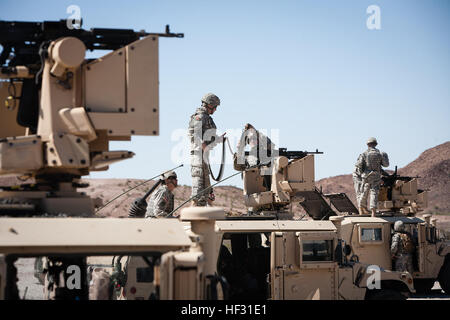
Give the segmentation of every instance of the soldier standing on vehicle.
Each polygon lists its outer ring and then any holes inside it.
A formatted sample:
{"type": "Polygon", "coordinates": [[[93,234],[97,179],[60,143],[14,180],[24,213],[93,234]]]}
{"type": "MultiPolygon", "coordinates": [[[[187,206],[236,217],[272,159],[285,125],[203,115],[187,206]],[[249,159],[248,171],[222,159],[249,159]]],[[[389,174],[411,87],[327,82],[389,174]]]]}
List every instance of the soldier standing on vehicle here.
{"type": "Polygon", "coordinates": [[[405,229],[404,223],[401,221],[396,221],[394,225],[394,230],[395,232],[392,238],[391,249],[391,253],[394,265],[394,271],[408,271],[411,275],[413,271],[413,260],[412,255],[415,249],[415,246],[411,237],[409,233],[405,229]]]}
{"type": "Polygon", "coordinates": [[[191,142],[191,165],[192,187],[192,197],[196,196],[192,201],[191,205],[198,206],[205,206],[215,200],[213,189],[206,193],[200,193],[206,188],[210,187],[209,170],[209,152],[219,143],[223,141],[225,133],[220,136],[216,136],[216,126],[211,116],[216,110],[218,105],[220,105],[220,100],[214,93],[207,93],[201,99],[202,104],[190,118],[188,134],[191,142]]]}
{"type": "Polygon", "coordinates": [[[162,218],[166,217],[173,211],[174,207],[174,198],[173,191],[178,185],[176,172],[171,171],[163,175],[164,180],[152,194],[148,203],[145,218],[162,218]]]}
{"type": "Polygon", "coordinates": [[[367,199],[370,195],[369,203],[370,203],[371,216],[374,217],[376,212],[378,201],[378,195],[380,188],[382,172],[381,166],[385,167],[389,166],[389,161],[388,156],[385,152],[381,152],[375,148],[378,144],[376,138],[370,137],[367,142],[368,149],[360,155],[355,166],[360,170],[362,179],[362,186],[358,204],[360,214],[364,214],[367,213],[367,199]]]}

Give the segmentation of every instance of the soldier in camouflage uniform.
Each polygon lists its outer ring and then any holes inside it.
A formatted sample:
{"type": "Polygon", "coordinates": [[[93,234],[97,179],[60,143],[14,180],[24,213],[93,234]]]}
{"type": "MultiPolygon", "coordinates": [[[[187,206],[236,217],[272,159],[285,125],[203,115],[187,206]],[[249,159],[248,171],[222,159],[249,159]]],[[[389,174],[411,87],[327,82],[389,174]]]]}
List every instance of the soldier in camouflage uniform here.
{"type": "Polygon", "coordinates": [[[172,171],[167,173],[163,176],[164,180],[152,194],[150,198],[145,216],[147,218],[162,218],[166,217],[173,211],[174,207],[174,196],[172,192],[178,186],[177,180],[177,176],[175,172],[172,171]]]}
{"type": "Polygon", "coordinates": [[[395,221],[394,228],[395,232],[392,238],[391,249],[391,253],[394,264],[395,271],[407,271],[412,274],[413,270],[413,260],[412,255],[415,249],[415,246],[411,237],[405,230],[404,222],[400,221],[395,221]]]}
{"type": "Polygon", "coordinates": [[[216,135],[216,126],[211,116],[216,110],[218,105],[220,105],[220,100],[215,94],[207,93],[202,98],[202,105],[190,118],[188,134],[191,142],[191,165],[192,187],[192,197],[196,196],[193,200],[192,205],[197,206],[206,206],[208,202],[210,205],[214,199],[214,194],[212,188],[209,192],[201,193],[202,190],[210,186],[209,173],[209,154],[210,150],[219,143],[222,142],[225,134],[220,137],[216,135]]]}
{"type": "MultiPolygon", "coordinates": [[[[266,165],[270,166],[274,156],[276,156],[275,144],[266,136],[261,132],[255,129],[253,125],[247,123],[244,128],[243,132],[239,141],[237,145],[236,161],[238,165],[244,165],[246,161],[249,166],[262,165],[266,165]],[[249,153],[245,160],[245,148],[248,144],[250,148],[249,153]]],[[[271,174],[271,172],[267,174],[271,174]]]]}
{"type": "Polygon", "coordinates": [[[367,142],[368,148],[365,152],[360,155],[354,169],[362,172],[361,176],[362,180],[362,189],[359,199],[358,205],[360,214],[367,213],[367,199],[370,193],[370,208],[372,217],[376,216],[375,215],[378,202],[378,195],[380,188],[382,172],[381,166],[385,167],[389,166],[389,160],[387,154],[376,149],[377,141],[375,138],[369,138],[367,142]]]}

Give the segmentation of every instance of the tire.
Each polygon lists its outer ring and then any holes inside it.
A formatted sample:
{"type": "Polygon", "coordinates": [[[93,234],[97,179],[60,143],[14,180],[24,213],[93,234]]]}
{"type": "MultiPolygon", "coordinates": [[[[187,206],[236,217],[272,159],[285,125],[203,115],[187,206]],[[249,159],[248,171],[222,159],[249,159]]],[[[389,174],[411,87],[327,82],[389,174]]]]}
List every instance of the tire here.
{"type": "Polygon", "coordinates": [[[434,279],[414,279],[414,287],[416,291],[416,293],[423,294],[430,293],[432,288],[433,288],[435,281],[434,279]]]}
{"type": "Polygon", "coordinates": [[[399,291],[394,290],[390,289],[383,289],[379,290],[368,290],[366,296],[366,300],[406,300],[408,296],[406,296],[399,291]]]}
{"type": "Polygon", "coordinates": [[[446,294],[450,294],[450,261],[449,256],[447,256],[444,265],[442,266],[438,276],[438,280],[440,285],[442,289],[446,294]]]}

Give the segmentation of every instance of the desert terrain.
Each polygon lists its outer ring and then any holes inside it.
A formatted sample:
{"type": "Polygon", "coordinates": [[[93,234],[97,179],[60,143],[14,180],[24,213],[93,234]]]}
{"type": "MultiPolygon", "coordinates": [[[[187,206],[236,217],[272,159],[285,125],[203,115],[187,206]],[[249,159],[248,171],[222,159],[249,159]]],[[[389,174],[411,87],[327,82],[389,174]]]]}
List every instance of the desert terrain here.
{"type": "MultiPolygon", "coordinates": [[[[422,213],[432,213],[437,220],[438,228],[446,230],[449,235],[450,227],[450,191],[449,187],[450,167],[450,141],[422,152],[418,158],[402,168],[397,169],[400,175],[419,176],[419,188],[429,191],[429,201],[428,206],[422,213]]],[[[82,190],[92,197],[100,199],[102,203],[97,209],[96,215],[100,217],[126,217],[132,202],[147,192],[156,181],[147,181],[136,179],[82,179],[90,185],[82,190]],[[105,206],[104,205],[121,194],[124,194],[105,206]]],[[[34,258],[21,258],[16,263],[19,274],[19,280],[18,285],[21,297],[29,299],[42,299],[43,288],[34,276],[34,258]]],[[[245,213],[246,209],[243,203],[243,193],[242,189],[230,186],[215,187],[216,200],[214,205],[224,207],[227,212],[236,215],[245,213]]],[[[351,173],[323,179],[316,182],[317,187],[322,189],[323,193],[340,193],[345,192],[354,203],[355,197],[351,173]]],[[[422,299],[427,300],[440,299],[450,300],[441,290],[437,281],[431,293],[426,295],[413,295],[410,299],[422,299]]],[[[189,198],[191,194],[191,186],[181,185],[175,191],[175,207],[177,207],[189,198]]],[[[2,185],[14,185],[20,182],[14,177],[2,177],[2,185]]],[[[293,210],[298,218],[304,212],[298,204],[294,204],[293,210]]]]}

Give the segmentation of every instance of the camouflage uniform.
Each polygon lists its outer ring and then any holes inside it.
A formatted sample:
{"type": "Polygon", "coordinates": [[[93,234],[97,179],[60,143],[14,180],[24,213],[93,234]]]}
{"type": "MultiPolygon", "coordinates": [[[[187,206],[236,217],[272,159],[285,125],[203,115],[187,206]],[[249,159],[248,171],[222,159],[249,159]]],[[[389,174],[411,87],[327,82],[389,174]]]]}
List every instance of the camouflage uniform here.
{"type": "Polygon", "coordinates": [[[412,254],[414,250],[414,245],[410,235],[405,232],[397,232],[393,235],[392,240],[391,249],[391,253],[394,259],[394,267],[396,271],[407,271],[412,274],[413,270],[413,261],[412,254]]]}
{"type": "MultiPolygon", "coordinates": [[[[237,164],[245,164],[245,160],[246,160],[249,166],[254,166],[259,164],[266,165],[270,165],[273,158],[276,154],[275,145],[269,138],[249,124],[247,124],[237,146],[237,164]],[[248,143],[249,147],[250,145],[249,156],[245,159],[245,147],[248,143]],[[246,127],[251,126],[248,128],[246,127]]],[[[268,173],[271,174],[271,171],[268,173]]]]}
{"type": "MultiPolygon", "coordinates": [[[[206,107],[202,106],[191,116],[188,133],[191,143],[191,165],[192,187],[192,196],[196,196],[202,190],[210,186],[209,171],[208,165],[209,161],[209,150],[219,143],[220,138],[216,134],[216,126],[212,118],[208,113],[206,107]],[[202,148],[202,144],[205,143],[207,147],[203,152],[202,148]]],[[[206,206],[209,195],[213,193],[212,188],[211,190],[192,200],[199,206],[206,206]]]]}
{"type": "MultiPolygon", "coordinates": [[[[355,164],[354,170],[352,174],[355,191],[356,201],[359,206],[360,201],[360,197],[362,189],[362,174],[364,170],[362,170],[356,165],[355,164]]],[[[357,161],[357,164],[361,162],[362,154],[360,154],[357,161]]]]}
{"type": "Polygon", "coordinates": [[[376,209],[378,202],[378,195],[380,187],[382,171],[381,166],[385,167],[389,166],[389,160],[386,153],[382,153],[377,149],[373,147],[369,147],[365,152],[360,155],[355,166],[361,173],[362,181],[362,190],[359,199],[358,206],[367,209],[367,198],[370,192],[370,209],[376,209]]]}
{"type": "Polygon", "coordinates": [[[152,194],[148,203],[145,218],[162,218],[166,217],[173,211],[174,207],[174,196],[172,192],[168,188],[166,184],[161,184],[152,194]]]}

